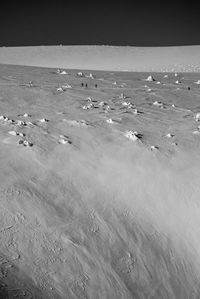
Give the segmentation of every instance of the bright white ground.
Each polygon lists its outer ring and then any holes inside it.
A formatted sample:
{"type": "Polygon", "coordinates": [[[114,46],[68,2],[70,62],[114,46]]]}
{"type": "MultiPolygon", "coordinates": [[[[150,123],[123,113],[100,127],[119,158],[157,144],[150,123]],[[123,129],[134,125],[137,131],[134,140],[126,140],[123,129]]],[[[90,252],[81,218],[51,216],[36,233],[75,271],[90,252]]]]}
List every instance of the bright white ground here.
{"type": "Polygon", "coordinates": [[[164,74],[154,73],[155,82],[143,81],[150,74],[140,73],[127,73],[93,72],[97,79],[81,78],[77,76],[77,71],[68,70],[69,75],[58,75],[54,69],[8,66],[4,65],[0,67],[0,114],[9,119],[0,121],[0,298],[89,298],[93,299],[112,298],[200,298],[200,183],[200,138],[199,123],[193,118],[200,109],[200,88],[194,82],[200,79],[200,74],[169,74],[169,78],[164,78],[164,74]],[[137,131],[142,137],[134,142],[123,135],[128,130],[137,131]],[[57,87],[68,83],[73,87],[64,91],[57,91],[57,87]],[[26,140],[33,143],[32,148],[18,144],[19,140],[26,140]],[[10,135],[10,131],[25,133],[24,137],[10,135]],[[82,108],[90,103],[89,96],[92,100],[93,106],[86,110],[82,108]],[[17,120],[23,120],[27,125],[17,125],[17,120]],[[153,105],[156,101],[163,103],[162,107],[153,105]],[[81,83],[88,83],[88,88],[81,87],[81,83]],[[106,103],[104,107],[98,105],[102,100],[106,103]],[[61,139],[71,142],[64,144],[60,143],[61,139]],[[125,100],[133,105],[124,106],[125,100]],[[159,148],[150,150],[152,145],[159,148]],[[175,80],[180,80],[181,84],[176,84],[175,80]],[[40,122],[45,117],[48,122],[40,122]],[[141,112],[138,116],[135,109],[141,112]],[[106,122],[111,118],[113,123],[106,122]],[[28,81],[33,81],[31,87],[28,81]],[[167,137],[169,133],[174,137],[167,137]]]}

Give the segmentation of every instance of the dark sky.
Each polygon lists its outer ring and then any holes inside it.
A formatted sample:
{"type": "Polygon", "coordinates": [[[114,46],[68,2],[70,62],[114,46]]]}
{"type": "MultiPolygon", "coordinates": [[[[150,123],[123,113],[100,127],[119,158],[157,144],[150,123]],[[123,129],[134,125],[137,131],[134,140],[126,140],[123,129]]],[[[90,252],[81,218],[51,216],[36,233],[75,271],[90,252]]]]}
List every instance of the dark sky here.
{"type": "Polygon", "coordinates": [[[42,0],[38,3],[34,1],[28,0],[25,2],[16,1],[12,4],[1,4],[0,11],[0,46],[10,46],[61,45],[91,45],[156,46],[189,45],[200,45],[200,24],[199,9],[189,1],[184,1],[188,4],[178,4],[175,0],[171,3],[166,0],[162,0],[158,3],[152,0],[147,4],[142,0],[129,2],[123,1],[116,1],[115,3],[99,1],[95,1],[91,2],[74,0],[68,1],[55,1],[43,2],[42,0]]]}

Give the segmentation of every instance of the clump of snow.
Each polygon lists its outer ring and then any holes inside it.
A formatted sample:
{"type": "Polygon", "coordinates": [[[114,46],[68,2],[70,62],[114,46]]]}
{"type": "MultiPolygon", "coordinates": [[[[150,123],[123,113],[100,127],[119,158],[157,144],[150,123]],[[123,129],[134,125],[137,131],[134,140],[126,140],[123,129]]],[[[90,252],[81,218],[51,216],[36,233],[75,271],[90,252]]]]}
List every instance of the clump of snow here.
{"type": "Polygon", "coordinates": [[[125,106],[130,106],[132,104],[129,102],[123,102],[122,105],[125,106]]]}
{"type": "Polygon", "coordinates": [[[79,121],[75,120],[68,120],[67,122],[69,126],[74,126],[78,127],[82,126],[86,126],[87,124],[85,120],[77,120],[79,121]]]}
{"type": "Polygon", "coordinates": [[[171,138],[174,137],[174,134],[169,133],[167,134],[166,135],[167,138],[171,138]]]}
{"type": "Polygon", "coordinates": [[[33,143],[26,140],[19,140],[19,144],[21,144],[27,147],[32,147],[33,145],[33,143]]]}
{"type": "Polygon", "coordinates": [[[195,115],[195,119],[197,122],[200,121],[200,112],[195,115]]]}
{"type": "Polygon", "coordinates": [[[0,120],[7,121],[9,120],[9,118],[5,116],[0,116],[0,120]]]}
{"type": "Polygon", "coordinates": [[[83,72],[79,72],[78,71],[77,76],[81,77],[85,77],[84,76],[83,72]]]}
{"type": "Polygon", "coordinates": [[[151,82],[156,81],[154,77],[151,75],[149,76],[144,80],[147,81],[151,82]]]}
{"type": "Polygon", "coordinates": [[[163,103],[160,101],[155,101],[154,100],[153,105],[161,108],[163,107],[163,103]]]}
{"type": "Polygon", "coordinates": [[[39,122],[44,123],[49,122],[49,120],[45,118],[43,118],[39,120],[41,121],[39,122]]]}
{"type": "Polygon", "coordinates": [[[150,145],[150,150],[152,151],[157,150],[160,148],[157,146],[152,145],[151,147],[150,145]]]}
{"type": "Polygon", "coordinates": [[[91,72],[88,77],[92,79],[94,79],[95,78],[93,74],[91,72]]]}
{"type": "Polygon", "coordinates": [[[125,137],[133,141],[135,141],[142,138],[142,134],[141,134],[136,131],[133,131],[129,130],[131,131],[126,131],[124,134],[125,137]]]}
{"type": "Polygon", "coordinates": [[[125,99],[127,97],[123,94],[125,93],[120,93],[122,94],[118,97],[121,99],[125,99]]]}
{"type": "Polygon", "coordinates": [[[194,131],[193,132],[194,135],[199,135],[200,133],[200,131],[198,130],[196,130],[194,131]]]}
{"type": "Polygon", "coordinates": [[[199,85],[200,84],[200,80],[198,80],[195,82],[194,83],[199,85]]]}
{"type": "Polygon", "coordinates": [[[29,117],[29,114],[28,113],[24,113],[23,117],[24,116],[25,117],[29,117]]]}
{"type": "Polygon", "coordinates": [[[101,101],[98,105],[102,107],[106,106],[107,104],[103,101],[101,101]]]}
{"type": "Polygon", "coordinates": [[[113,124],[114,123],[112,119],[110,118],[111,119],[107,119],[106,122],[110,124],[113,124]]]}
{"type": "Polygon", "coordinates": [[[8,132],[10,135],[17,136],[17,132],[15,131],[10,131],[8,132]]]}
{"type": "Polygon", "coordinates": [[[64,86],[63,84],[62,87],[63,90],[68,89],[73,87],[69,84],[67,82],[64,86]]]}
{"type": "Polygon", "coordinates": [[[60,139],[59,142],[61,144],[68,144],[70,142],[68,140],[64,139],[60,139]]]}
{"type": "Polygon", "coordinates": [[[133,113],[136,115],[138,115],[142,113],[143,112],[141,112],[137,109],[133,109],[133,113]]]}
{"type": "Polygon", "coordinates": [[[93,106],[93,104],[91,103],[87,105],[84,105],[82,108],[82,109],[87,110],[92,108],[93,106]]]}
{"type": "Polygon", "coordinates": [[[26,122],[25,122],[21,120],[17,120],[15,123],[16,125],[21,126],[26,126],[26,122]]]}

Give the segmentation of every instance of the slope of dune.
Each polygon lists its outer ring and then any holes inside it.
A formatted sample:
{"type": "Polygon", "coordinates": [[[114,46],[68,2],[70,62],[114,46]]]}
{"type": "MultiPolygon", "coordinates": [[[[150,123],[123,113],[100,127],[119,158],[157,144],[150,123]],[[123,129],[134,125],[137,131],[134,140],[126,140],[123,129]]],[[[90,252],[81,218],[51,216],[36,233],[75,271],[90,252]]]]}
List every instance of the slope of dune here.
{"type": "Polygon", "coordinates": [[[67,74],[56,73],[56,69],[0,65],[0,72],[0,274],[0,298],[35,298],[56,299],[87,298],[91,299],[168,298],[200,298],[200,206],[199,202],[200,158],[200,131],[198,119],[196,115],[200,110],[199,100],[200,92],[199,85],[195,83],[199,78],[199,74],[168,74],[158,73],[151,74],[155,81],[145,81],[149,73],[108,72],[98,71],[93,72],[94,79],[87,77],[90,72],[83,72],[83,77],[77,76],[77,70],[66,70],[67,74]]]}
{"type": "Polygon", "coordinates": [[[0,63],[11,64],[47,67],[58,67],[87,69],[96,70],[110,70],[133,71],[142,71],[146,72],[151,71],[155,71],[159,72],[163,71],[174,72],[172,71],[187,72],[200,72],[200,46],[163,47],[128,47],[100,46],[42,46],[38,47],[0,47],[0,63]]]}

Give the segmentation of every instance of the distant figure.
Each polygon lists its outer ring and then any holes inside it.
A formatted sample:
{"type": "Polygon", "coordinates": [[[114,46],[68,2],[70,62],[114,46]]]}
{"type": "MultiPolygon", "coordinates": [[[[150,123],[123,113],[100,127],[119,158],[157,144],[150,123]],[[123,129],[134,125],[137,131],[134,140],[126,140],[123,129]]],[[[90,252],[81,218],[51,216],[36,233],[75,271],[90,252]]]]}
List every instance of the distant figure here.
{"type": "Polygon", "coordinates": [[[84,83],[81,83],[81,87],[84,87],[84,83]]]}
{"type": "Polygon", "coordinates": [[[188,90],[190,90],[190,87],[188,87],[188,90]]]}
{"type": "Polygon", "coordinates": [[[33,85],[33,81],[29,81],[29,87],[32,87],[33,85]]]}
{"type": "Polygon", "coordinates": [[[97,86],[99,85],[95,84],[95,88],[99,87],[97,86]]]}
{"type": "Polygon", "coordinates": [[[85,88],[88,88],[87,82],[85,85],[85,88]]]}

